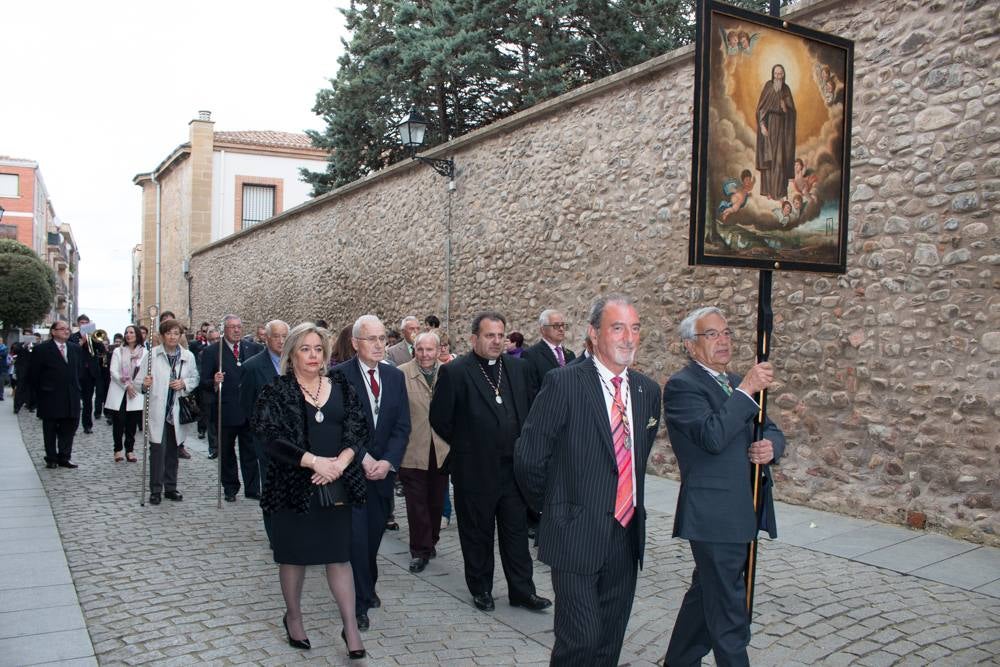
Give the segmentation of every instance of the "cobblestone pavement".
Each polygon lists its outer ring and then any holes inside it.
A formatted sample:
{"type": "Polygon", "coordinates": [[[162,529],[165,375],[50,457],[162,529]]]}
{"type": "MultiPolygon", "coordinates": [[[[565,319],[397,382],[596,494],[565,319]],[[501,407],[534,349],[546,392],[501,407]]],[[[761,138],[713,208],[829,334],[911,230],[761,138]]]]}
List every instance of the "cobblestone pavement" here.
{"type": "MultiPolygon", "coordinates": [[[[283,603],[256,502],[243,499],[216,509],[215,462],[204,458],[204,441],[193,441],[194,459],[181,461],[179,480],[184,502],[138,506],[140,464],[112,463],[111,428],[101,421],[90,436],[79,431],[73,453],[79,470],[47,470],[43,467],[40,421],[22,411],[19,421],[25,442],[51,502],[94,649],[101,664],[216,665],[350,664],[340,638],[339,617],[319,568],[309,568],[304,595],[305,624],[314,649],[305,653],[287,647],[281,625],[283,603]]],[[[1000,664],[1000,599],[775,541],[761,543],[751,660],[754,665],[951,665],[1000,664]]],[[[419,577],[408,573],[405,514],[399,500],[400,533],[387,533],[381,554],[379,591],[384,607],[371,612],[372,629],[364,635],[371,665],[546,665],[552,641],[552,616],[509,607],[498,558],[495,613],[475,611],[465,588],[455,526],[443,532],[437,557],[419,577]]],[[[654,507],[650,512],[647,552],[621,662],[649,666],[661,659],[693,565],[686,543],[670,538],[671,514],[654,507]]],[[[535,563],[535,580],[540,594],[552,596],[547,566],[535,563]]]]}

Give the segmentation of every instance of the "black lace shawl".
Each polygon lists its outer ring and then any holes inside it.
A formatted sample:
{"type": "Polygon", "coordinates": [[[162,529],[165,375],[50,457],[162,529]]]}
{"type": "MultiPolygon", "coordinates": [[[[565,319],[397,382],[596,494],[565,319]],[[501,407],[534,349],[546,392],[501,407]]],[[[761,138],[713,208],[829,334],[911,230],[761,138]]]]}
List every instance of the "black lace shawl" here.
{"type": "MultiPolygon", "coordinates": [[[[309,450],[305,400],[293,374],[289,372],[263,388],[257,400],[251,425],[256,437],[260,438],[269,459],[267,481],[262,493],[261,508],[266,515],[282,509],[292,509],[300,513],[307,513],[315,486],[311,481],[312,471],[300,465],[303,454],[309,450]]],[[[366,484],[360,463],[366,452],[364,445],[368,439],[368,428],[361,404],[353,387],[341,371],[334,370],[328,376],[332,383],[331,392],[341,391],[344,399],[345,420],[342,431],[343,444],[355,451],[355,457],[342,476],[353,505],[366,502],[366,484]]]]}

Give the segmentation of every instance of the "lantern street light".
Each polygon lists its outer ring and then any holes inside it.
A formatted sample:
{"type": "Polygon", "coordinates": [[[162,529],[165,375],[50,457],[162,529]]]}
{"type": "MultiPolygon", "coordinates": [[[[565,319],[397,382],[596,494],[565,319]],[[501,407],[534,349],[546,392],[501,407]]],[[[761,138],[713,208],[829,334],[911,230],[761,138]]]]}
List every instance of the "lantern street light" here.
{"type": "Polygon", "coordinates": [[[429,165],[439,174],[453,180],[455,171],[454,161],[450,159],[428,158],[416,154],[416,149],[422,146],[428,122],[415,110],[411,108],[407,115],[396,125],[402,145],[407,148],[412,159],[429,165]]]}

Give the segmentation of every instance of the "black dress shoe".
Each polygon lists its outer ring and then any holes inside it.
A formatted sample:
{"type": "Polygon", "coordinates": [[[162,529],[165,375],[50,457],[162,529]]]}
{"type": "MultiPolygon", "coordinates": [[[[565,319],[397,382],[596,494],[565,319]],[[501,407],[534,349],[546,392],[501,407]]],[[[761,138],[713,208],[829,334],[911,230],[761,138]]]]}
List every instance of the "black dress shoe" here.
{"type": "Polygon", "coordinates": [[[63,461],[58,463],[58,466],[61,467],[71,469],[75,469],[79,467],[78,465],[73,463],[70,461],[63,461]]]}
{"type": "Polygon", "coordinates": [[[85,427],[84,429],[84,433],[87,434],[92,434],[93,432],[92,428],[88,427],[85,427]]]}
{"type": "Polygon", "coordinates": [[[412,573],[418,573],[424,570],[428,563],[428,559],[426,558],[417,557],[412,559],[409,565],[409,571],[412,573]]]}
{"type": "Polygon", "coordinates": [[[216,453],[210,453],[207,458],[210,459],[216,459],[218,458],[218,454],[216,453]]]}
{"type": "Polygon", "coordinates": [[[258,502],[261,498],[259,494],[252,493],[248,493],[244,495],[247,499],[258,500],[258,502]]]}
{"type": "Polygon", "coordinates": [[[395,521],[388,521],[386,524],[386,530],[393,531],[397,531],[399,530],[399,526],[397,522],[395,521]]]}
{"type": "Polygon", "coordinates": [[[149,503],[152,505],[157,505],[161,504],[161,496],[160,492],[151,492],[149,498],[149,503]]]}
{"type": "Polygon", "coordinates": [[[533,594],[530,597],[524,600],[517,600],[512,598],[510,601],[511,606],[518,607],[522,607],[534,611],[541,611],[549,607],[553,604],[549,599],[533,594]]]}
{"type": "Polygon", "coordinates": [[[289,645],[294,648],[307,650],[312,648],[308,639],[300,640],[294,639],[292,638],[288,629],[287,618],[287,613],[283,618],[283,624],[286,631],[286,634],[289,645]]]}
{"type": "Polygon", "coordinates": [[[360,631],[365,631],[369,630],[370,626],[370,622],[367,613],[357,613],[357,626],[360,631]]]}
{"type": "Polygon", "coordinates": [[[365,657],[366,653],[365,649],[355,650],[351,650],[348,643],[345,630],[342,629],[341,636],[348,650],[348,654],[350,659],[361,659],[365,657]]]}
{"type": "Polygon", "coordinates": [[[381,601],[377,593],[373,593],[373,598],[370,605],[370,608],[380,608],[382,605],[381,601]]]}
{"type": "Polygon", "coordinates": [[[183,495],[179,492],[175,490],[172,491],[168,490],[163,493],[163,496],[168,499],[174,501],[183,501],[183,495]]]}
{"type": "Polygon", "coordinates": [[[227,492],[224,496],[224,500],[227,502],[235,502],[236,498],[235,494],[228,494],[227,492]]]}
{"type": "Polygon", "coordinates": [[[480,610],[485,611],[495,611],[495,604],[491,593],[487,592],[477,595],[475,595],[473,599],[475,607],[480,610]]]}
{"type": "Polygon", "coordinates": [[[57,463],[53,462],[47,462],[46,464],[46,468],[50,469],[54,469],[59,467],[57,463]]]}

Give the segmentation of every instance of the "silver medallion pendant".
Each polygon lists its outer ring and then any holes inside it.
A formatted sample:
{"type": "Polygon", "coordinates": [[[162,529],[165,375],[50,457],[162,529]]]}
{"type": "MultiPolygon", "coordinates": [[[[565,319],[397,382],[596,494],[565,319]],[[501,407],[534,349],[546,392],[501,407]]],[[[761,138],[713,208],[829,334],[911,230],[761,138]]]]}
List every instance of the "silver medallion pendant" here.
{"type": "Polygon", "coordinates": [[[319,409],[318,408],[315,414],[315,421],[318,423],[322,423],[324,420],[324,416],[321,410],[319,409]]]}
{"type": "Polygon", "coordinates": [[[500,395],[496,395],[495,400],[497,404],[502,404],[503,402],[503,400],[501,396],[500,395]]]}
{"type": "Polygon", "coordinates": [[[241,367],[242,363],[239,361],[236,362],[237,367],[241,367]]]}

